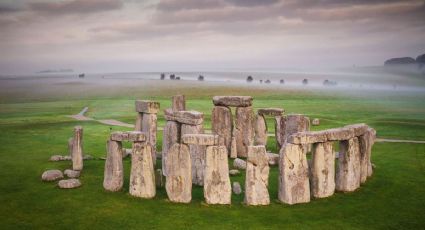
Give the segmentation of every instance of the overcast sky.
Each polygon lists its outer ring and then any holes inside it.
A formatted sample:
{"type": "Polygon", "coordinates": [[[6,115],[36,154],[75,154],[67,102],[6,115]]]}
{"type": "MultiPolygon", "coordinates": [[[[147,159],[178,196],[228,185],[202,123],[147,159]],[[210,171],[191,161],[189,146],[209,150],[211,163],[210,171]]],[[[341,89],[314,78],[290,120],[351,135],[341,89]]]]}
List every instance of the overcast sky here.
{"type": "Polygon", "coordinates": [[[128,0],[80,0],[50,1],[0,0],[0,74],[34,73],[41,70],[70,68],[82,72],[102,72],[223,70],[241,69],[252,70],[282,70],[291,68],[310,69],[308,68],[381,65],[387,58],[401,56],[416,56],[425,52],[425,2],[416,0],[350,0],[346,1],[334,0],[151,0],[144,1],[128,0]]]}

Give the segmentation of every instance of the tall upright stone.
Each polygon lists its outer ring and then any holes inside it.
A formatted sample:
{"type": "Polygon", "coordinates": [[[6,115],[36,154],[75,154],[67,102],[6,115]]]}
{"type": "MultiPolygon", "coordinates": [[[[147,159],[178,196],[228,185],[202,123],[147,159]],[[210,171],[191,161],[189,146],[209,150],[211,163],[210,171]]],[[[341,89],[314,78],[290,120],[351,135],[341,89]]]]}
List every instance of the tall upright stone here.
{"type": "Polygon", "coordinates": [[[172,145],[180,142],[180,132],[181,126],[178,122],[174,121],[166,121],[166,125],[163,129],[162,152],[162,172],[165,177],[167,174],[165,164],[166,159],[168,155],[168,152],[172,145]]]}
{"type": "Polygon", "coordinates": [[[360,187],[360,155],[358,138],[355,137],[348,140],[340,141],[338,164],[336,176],[336,190],[346,192],[350,192],[355,190],[360,187]]]}
{"type": "Polygon", "coordinates": [[[253,121],[254,123],[253,114],[253,110],[251,106],[245,107],[237,107],[236,109],[235,132],[235,136],[237,148],[237,153],[238,157],[247,157],[248,146],[253,145],[254,137],[254,130],[253,121]]]}
{"type": "Polygon", "coordinates": [[[358,137],[359,142],[360,156],[360,178],[361,183],[367,182],[366,181],[366,180],[369,174],[371,175],[373,173],[368,170],[372,171],[372,167],[369,167],[371,160],[371,152],[374,141],[374,132],[369,128],[367,132],[366,132],[362,135],[358,137]]]}
{"type": "Polygon", "coordinates": [[[289,204],[306,203],[310,201],[310,194],[308,165],[305,153],[303,151],[303,147],[300,145],[285,143],[280,151],[279,176],[279,186],[278,197],[281,202],[289,204]]]}
{"type": "Polygon", "coordinates": [[[72,153],[73,149],[72,151],[73,145],[73,140],[74,142],[73,137],[72,137],[68,139],[68,145],[69,155],[72,159],[72,153]]]}
{"type": "MultiPolygon", "coordinates": [[[[192,183],[198,185],[202,186],[204,181],[205,159],[205,154],[206,148],[205,146],[197,145],[189,145],[189,148],[192,162],[191,167],[192,165],[192,183]]],[[[196,125],[182,124],[181,127],[181,136],[182,136],[186,134],[200,134],[204,133],[203,127],[202,123],[201,125],[196,125]]]]}
{"type": "Polygon", "coordinates": [[[286,122],[286,118],[283,116],[277,116],[273,119],[275,119],[275,134],[277,149],[280,150],[283,145],[285,141],[286,136],[285,133],[286,125],[285,127],[286,122]]]}
{"type": "Polygon", "coordinates": [[[268,184],[269,170],[268,157],[265,146],[262,145],[258,146],[248,146],[248,153],[246,173],[245,184],[245,200],[244,200],[247,205],[267,205],[270,203],[270,199],[268,191],[268,184]]]}
{"type": "Polygon", "coordinates": [[[172,110],[175,111],[182,111],[186,110],[186,105],[185,96],[183,95],[176,95],[172,97],[172,110]]]}
{"type": "Polygon", "coordinates": [[[135,129],[133,130],[138,131],[142,131],[142,127],[143,113],[137,112],[135,124],[135,129]]]}
{"type": "Polygon", "coordinates": [[[237,151],[236,138],[234,137],[232,137],[231,145],[230,154],[230,158],[234,159],[237,158],[237,151]]]}
{"type": "Polygon", "coordinates": [[[123,186],[124,174],[123,170],[122,155],[122,143],[117,141],[107,140],[107,157],[105,162],[104,177],[103,186],[106,190],[115,192],[120,190],[123,186]]]}
{"type": "Polygon", "coordinates": [[[151,155],[152,149],[151,145],[147,144],[144,142],[133,142],[133,147],[131,163],[130,183],[129,192],[132,196],[144,198],[153,198],[156,193],[156,188],[155,175],[154,168],[151,155]]]}
{"type": "Polygon", "coordinates": [[[254,144],[257,145],[266,145],[267,143],[267,126],[266,121],[263,115],[257,114],[255,122],[255,133],[254,144]]]}
{"type": "Polygon", "coordinates": [[[211,204],[231,204],[231,187],[229,175],[228,161],[228,157],[227,150],[225,146],[208,146],[206,152],[206,163],[204,179],[204,195],[206,203],[211,204]]]}
{"type": "Polygon", "coordinates": [[[232,134],[233,124],[233,120],[231,110],[230,108],[223,106],[214,106],[211,116],[212,131],[216,134],[223,138],[224,144],[226,147],[229,153],[230,153],[231,148],[232,134]]]}
{"type": "Polygon", "coordinates": [[[312,196],[316,198],[321,198],[328,197],[334,194],[335,188],[335,155],[333,149],[333,142],[320,142],[313,144],[312,159],[310,180],[311,190],[312,196]]]}
{"type": "Polygon", "coordinates": [[[144,113],[142,119],[142,131],[146,133],[147,135],[147,144],[151,145],[152,149],[151,154],[153,160],[154,166],[156,163],[156,151],[157,131],[157,114],[153,113],[149,114],[148,113],[144,113]]]}
{"type": "Polygon", "coordinates": [[[169,200],[173,202],[184,203],[190,203],[192,195],[192,183],[191,162],[189,148],[186,144],[181,144],[175,143],[169,150],[167,158],[165,163],[167,168],[166,183],[166,190],[169,200]]]}
{"type": "Polygon", "coordinates": [[[285,120],[285,140],[286,142],[286,138],[295,133],[299,132],[308,131],[309,129],[309,119],[304,116],[305,115],[297,114],[290,114],[292,115],[287,115],[285,120]]]}
{"type": "Polygon", "coordinates": [[[83,168],[83,130],[82,126],[75,126],[74,129],[73,145],[72,150],[72,158],[73,170],[81,171],[83,168]]]}

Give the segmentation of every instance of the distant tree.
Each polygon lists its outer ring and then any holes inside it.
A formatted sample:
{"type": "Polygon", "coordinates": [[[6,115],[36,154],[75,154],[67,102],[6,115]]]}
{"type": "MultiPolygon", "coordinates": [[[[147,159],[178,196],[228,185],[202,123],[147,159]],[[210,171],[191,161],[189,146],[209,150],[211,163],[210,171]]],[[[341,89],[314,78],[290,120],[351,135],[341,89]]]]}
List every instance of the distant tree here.
{"type": "Polygon", "coordinates": [[[308,79],[303,79],[302,83],[303,85],[307,85],[308,83],[308,79]]]}
{"type": "Polygon", "coordinates": [[[284,82],[284,79],[281,79],[280,82],[280,84],[284,84],[285,80],[284,82]]]}
{"type": "Polygon", "coordinates": [[[174,80],[180,80],[181,79],[180,76],[178,76],[174,78],[176,79],[174,80]]]}
{"type": "Polygon", "coordinates": [[[204,81],[204,76],[203,75],[199,75],[198,77],[198,81],[204,81]]]}
{"type": "Polygon", "coordinates": [[[162,80],[166,79],[165,78],[165,74],[163,73],[161,73],[160,78],[162,80]]]}
{"type": "Polygon", "coordinates": [[[259,81],[262,85],[263,81],[263,80],[259,80],[259,81]]]}
{"type": "Polygon", "coordinates": [[[266,84],[270,84],[271,82],[268,78],[265,82],[266,84]]]}
{"type": "Polygon", "coordinates": [[[324,79],[323,85],[326,86],[333,86],[337,85],[337,82],[328,80],[327,78],[325,81],[324,79]]]}
{"type": "Polygon", "coordinates": [[[176,76],[175,78],[175,74],[171,74],[170,77],[171,80],[175,80],[176,76]]]}
{"type": "Polygon", "coordinates": [[[253,81],[253,77],[252,76],[248,76],[246,80],[249,84],[250,83],[253,81]]]}

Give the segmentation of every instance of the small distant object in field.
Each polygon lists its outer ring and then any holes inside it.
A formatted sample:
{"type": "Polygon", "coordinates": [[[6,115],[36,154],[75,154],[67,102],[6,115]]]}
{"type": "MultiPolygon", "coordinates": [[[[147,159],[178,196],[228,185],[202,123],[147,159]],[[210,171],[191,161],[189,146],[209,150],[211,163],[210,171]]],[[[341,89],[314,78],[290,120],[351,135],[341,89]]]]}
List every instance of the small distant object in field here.
{"type": "Polygon", "coordinates": [[[81,74],[79,74],[78,77],[80,78],[84,78],[85,76],[85,74],[83,73],[81,74]]]}
{"type": "Polygon", "coordinates": [[[324,79],[323,85],[326,86],[336,86],[337,84],[337,82],[335,81],[331,81],[327,79],[325,81],[324,79]]]}
{"type": "Polygon", "coordinates": [[[319,118],[314,118],[312,121],[312,125],[315,126],[319,126],[320,124],[320,122],[319,118]]]}
{"type": "Polygon", "coordinates": [[[262,85],[263,81],[263,80],[259,80],[259,81],[262,85]]]}
{"type": "Polygon", "coordinates": [[[271,82],[268,78],[265,82],[266,84],[270,84],[271,82]]]}
{"type": "Polygon", "coordinates": [[[204,76],[203,75],[199,75],[198,77],[198,81],[204,81],[204,76]]]}
{"type": "Polygon", "coordinates": [[[253,77],[252,76],[248,76],[246,80],[249,84],[250,83],[253,81],[253,77]]]}
{"type": "Polygon", "coordinates": [[[161,80],[165,80],[165,74],[163,73],[161,73],[160,78],[161,80]]]}
{"type": "Polygon", "coordinates": [[[175,80],[176,78],[175,74],[171,74],[169,78],[171,79],[169,80],[175,80]]]}
{"type": "Polygon", "coordinates": [[[302,83],[303,85],[307,85],[308,83],[308,79],[303,79],[302,83]]]}
{"type": "Polygon", "coordinates": [[[176,80],[180,80],[181,79],[180,76],[178,76],[174,79],[176,80]]]}
{"type": "Polygon", "coordinates": [[[284,84],[285,83],[284,79],[281,79],[280,82],[280,84],[284,84]]]}

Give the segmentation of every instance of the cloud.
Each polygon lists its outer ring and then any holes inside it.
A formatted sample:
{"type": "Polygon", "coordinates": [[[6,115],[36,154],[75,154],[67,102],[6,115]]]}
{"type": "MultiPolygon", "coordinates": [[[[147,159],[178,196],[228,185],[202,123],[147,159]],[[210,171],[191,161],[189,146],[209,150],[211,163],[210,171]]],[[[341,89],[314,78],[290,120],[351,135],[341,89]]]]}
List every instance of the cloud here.
{"type": "Polygon", "coordinates": [[[59,15],[76,14],[87,14],[113,10],[121,9],[123,5],[123,2],[118,0],[73,0],[71,1],[49,2],[33,2],[28,4],[29,9],[35,12],[51,14],[59,15]]]}

